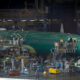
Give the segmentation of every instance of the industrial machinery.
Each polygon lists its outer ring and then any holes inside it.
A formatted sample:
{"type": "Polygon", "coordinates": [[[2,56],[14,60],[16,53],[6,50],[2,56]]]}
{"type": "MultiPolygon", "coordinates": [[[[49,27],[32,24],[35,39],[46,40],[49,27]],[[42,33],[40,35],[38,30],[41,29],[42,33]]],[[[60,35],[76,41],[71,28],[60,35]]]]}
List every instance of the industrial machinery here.
{"type": "MultiPolygon", "coordinates": [[[[68,54],[72,54],[79,56],[80,56],[80,44],[79,39],[80,41],[80,36],[78,35],[64,33],[42,32],[36,32],[20,31],[8,31],[4,30],[6,31],[0,31],[0,53],[3,53],[1,54],[0,55],[4,56],[3,61],[2,59],[4,68],[3,70],[5,71],[6,69],[6,64],[9,64],[10,64],[10,66],[8,65],[7,71],[8,70],[11,68],[14,70],[15,69],[19,70],[22,73],[24,73],[26,67],[30,69],[27,70],[32,70],[32,69],[35,65],[32,64],[38,62],[36,61],[41,61],[42,64],[43,62],[44,61],[42,60],[47,59],[48,55],[51,55],[51,53],[53,54],[52,59],[53,57],[52,64],[57,58],[58,55],[58,58],[66,53],[68,54]],[[5,57],[10,57],[6,62],[5,57]]],[[[56,68],[52,68],[55,66],[50,64],[48,65],[53,66],[48,68],[49,72],[50,73],[60,73],[60,70],[56,68]]],[[[51,59],[50,57],[49,60],[51,59]]]]}

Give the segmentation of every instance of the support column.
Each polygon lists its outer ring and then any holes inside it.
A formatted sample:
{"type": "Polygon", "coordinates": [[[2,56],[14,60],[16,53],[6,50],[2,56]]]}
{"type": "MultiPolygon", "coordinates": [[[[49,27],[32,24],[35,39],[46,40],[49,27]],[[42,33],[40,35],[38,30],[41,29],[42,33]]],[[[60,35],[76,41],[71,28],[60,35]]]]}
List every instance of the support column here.
{"type": "Polygon", "coordinates": [[[40,5],[42,11],[44,8],[44,0],[41,0],[41,7],[40,5]]]}
{"type": "Polygon", "coordinates": [[[45,7],[44,15],[44,19],[45,17],[43,25],[45,33],[47,30],[47,24],[46,19],[48,18],[47,14],[48,16],[48,6],[45,7]]]}
{"type": "Polygon", "coordinates": [[[44,30],[45,33],[47,30],[47,26],[46,21],[45,19],[43,24],[44,30]]]}
{"type": "Polygon", "coordinates": [[[24,73],[24,59],[21,59],[21,73],[24,73]]]}
{"type": "Polygon", "coordinates": [[[12,57],[11,62],[12,66],[12,70],[16,69],[15,68],[14,63],[14,59],[12,57]]]}
{"type": "Polygon", "coordinates": [[[37,14],[38,16],[38,0],[35,0],[35,15],[33,15],[37,18],[38,18],[37,14]]]}
{"type": "Polygon", "coordinates": [[[38,9],[38,0],[35,0],[35,8],[38,9]]]}
{"type": "Polygon", "coordinates": [[[25,8],[26,10],[27,8],[27,1],[24,2],[25,8]]]}
{"type": "Polygon", "coordinates": [[[4,59],[3,65],[4,65],[3,69],[5,72],[6,69],[5,65],[6,67],[6,61],[4,59]]]}

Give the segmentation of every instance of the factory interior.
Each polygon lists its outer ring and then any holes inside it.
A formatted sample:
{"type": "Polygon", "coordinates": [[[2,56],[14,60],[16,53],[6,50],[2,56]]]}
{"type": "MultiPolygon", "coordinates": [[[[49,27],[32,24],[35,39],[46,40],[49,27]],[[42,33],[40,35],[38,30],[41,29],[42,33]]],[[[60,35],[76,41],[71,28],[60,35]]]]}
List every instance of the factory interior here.
{"type": "Polygon", "coordinates": [[[25,80],[75,80],[80,79],[80,34],[80,1],[78,0],[5,0],[1,0],[0,3],[0,80],[25,80]]]}

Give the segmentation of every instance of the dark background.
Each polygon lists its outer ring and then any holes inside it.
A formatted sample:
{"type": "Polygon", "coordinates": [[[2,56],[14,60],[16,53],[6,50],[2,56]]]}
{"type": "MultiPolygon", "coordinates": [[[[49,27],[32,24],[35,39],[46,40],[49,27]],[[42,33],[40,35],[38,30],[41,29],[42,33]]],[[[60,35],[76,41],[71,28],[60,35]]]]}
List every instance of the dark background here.
{"type": "MultiPolygon", "coordinates": [[[[53,32],[58,32],[60,29],[60,24],[61,23],[65,24],[64,25],[65,32],[70,33],[79,33],[80,31],[79,27],[77,25],[78,21],[77,18],[79,18],[80,17],[76,12],[80,10],[80,0],[44,0],[44,6],[48,6],[49,9],[48,16],[49,19],[60,19],[61,20],[59,24],[58,22],[57,24],[53,23],[47,26],[50,26],[48,27],[48,31],[53,32]],[[74,22],[74,20],[75,18],[76,20],[76,22],[74,22]],[[58,25],[59,27],[57,27],[58,25]]],[[[27,2],[28,8],[35,8],[35,4],[34,6],[35,2],[35,0],[0,0],[0,9],[24,9],[25,7],[25,2],[27,2]]],[[[39,7],[40,5],[41,0],[39,0],[38,5],[39,3],[39,7]]]]}
{"type": "Polygon", "coordinates": [[[21,9],[25,7],[24,3],[26,2],[24,1],[27,1],[29,5],[34,3],[34,0],[0,0],[0,9],[21,9]]]}
{"type": "MultiPolygon", "coordinates": [[[[15,9],[13,8],[17,9],[21,9],[25,7],[25,4],[23,3],[27,2],[27,6],[28,5],[34,4],[35,0],[0,0],[0,9],[15,9]]],[[[44,0],[44,5],[49,5],[50,6],[54,4],[61,5],[72,5],[70,6],[75,5],[76,2],[79,2],[77,3],[79,8],[80,3],[80,0],[44,0]]],[[[39,5],[41,0],[38,0],[39,2],[38,1],[39,5]]]]}

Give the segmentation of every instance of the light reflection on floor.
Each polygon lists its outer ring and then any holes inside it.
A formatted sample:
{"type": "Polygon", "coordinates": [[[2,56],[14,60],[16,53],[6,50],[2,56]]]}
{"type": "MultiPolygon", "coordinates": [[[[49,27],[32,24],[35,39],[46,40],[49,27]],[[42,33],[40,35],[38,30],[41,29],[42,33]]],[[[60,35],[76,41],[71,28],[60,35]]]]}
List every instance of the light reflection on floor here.
{"type": "Polygon", "coordinates": [[[9,78],[0,78],[0,80],[36,80],[34,79],[21,79],[9,78]]]}

